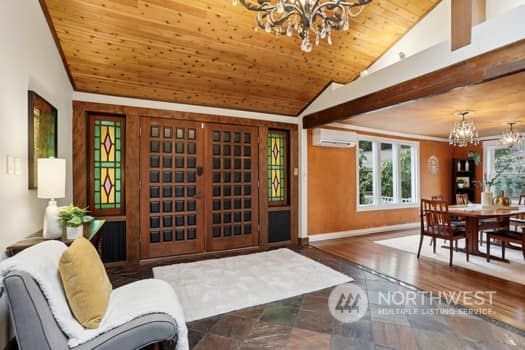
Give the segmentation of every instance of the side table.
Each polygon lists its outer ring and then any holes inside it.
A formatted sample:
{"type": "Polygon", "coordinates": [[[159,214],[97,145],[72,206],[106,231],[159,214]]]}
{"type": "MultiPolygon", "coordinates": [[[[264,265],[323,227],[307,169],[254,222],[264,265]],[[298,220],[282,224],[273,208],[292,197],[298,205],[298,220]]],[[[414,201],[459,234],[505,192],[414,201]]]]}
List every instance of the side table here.
{"type": "MultiPolygon", "coordinates": [[[[36,244],[49,240],[42,237],[42,231],[39,231],[27,238],[19,241],[11,245],[6,248],[6,255],[10,257],[15,255],[21,251],[36,244]]],[[[98,233],[100,229],[106,221],[104,220],[98,220],[96,219],[84,225],[84,237],[91,241],[99,253],[100,255],[100,249],[101,237],[98,233]]],[[[74,241],[66,239],[64,236],[58,240],[63,242],[68,246],[74,241]]]]}

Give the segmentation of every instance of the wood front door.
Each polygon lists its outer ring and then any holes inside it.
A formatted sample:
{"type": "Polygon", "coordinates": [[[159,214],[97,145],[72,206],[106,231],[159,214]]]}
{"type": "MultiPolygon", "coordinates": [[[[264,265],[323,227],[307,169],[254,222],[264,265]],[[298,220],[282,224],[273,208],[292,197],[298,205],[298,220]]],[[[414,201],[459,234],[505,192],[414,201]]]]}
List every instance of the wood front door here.
{"type": "Polygon", "coordinates": [[[204,188],[203,166],[204,144],[202,123],[164,119],[141,118],[141,147],[140,151],[141,173],[141,195],[140,199],[141,233],[141,259],[202,252],[204,249],[205,237],[203,192],[204,188]]]}
{"type": "Polygon", "coordinates": [[[141,174],[141,202],[140,206],[141,228],[141,255],[142,259],[256,246],[259,244],[258,182],[258,129],[253,127],[224,125],[154,118],[141,118],[141,147],[140,152],[141,174]]]}
{"type": "Polygon", "coordinates": [[[253,246],[257,246],[259,242],[258,197],[258,129],[254,127],[208,124],[205,129],[206,137],[206,160],[205,173],[206,183],[205,196],[206,218],[206,250],[213,251],[253,246]]]}

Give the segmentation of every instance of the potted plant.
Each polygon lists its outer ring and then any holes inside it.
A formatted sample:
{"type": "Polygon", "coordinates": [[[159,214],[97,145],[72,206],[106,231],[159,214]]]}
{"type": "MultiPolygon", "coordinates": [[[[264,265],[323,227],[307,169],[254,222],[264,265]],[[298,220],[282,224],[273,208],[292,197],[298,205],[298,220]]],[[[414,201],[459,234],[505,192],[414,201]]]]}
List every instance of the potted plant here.
{"type": "Polygon", "coordinates": [[[80,208],[72,204],[60,208],[58,213],[59,219],[60,224],[64,227],[66,227],[66,239],[74,239],[79,236],[83,234],[83,224],[92,221],[94,218],[91,216],[87,215],[87,208],[80,208]]]}
{"type": "Polygon", "coordinates": [[[457,182],[457,187],[460,189],[464,188],[465,184],[465,180],[461,178],[458,178],[456,182],[457,182]]]}

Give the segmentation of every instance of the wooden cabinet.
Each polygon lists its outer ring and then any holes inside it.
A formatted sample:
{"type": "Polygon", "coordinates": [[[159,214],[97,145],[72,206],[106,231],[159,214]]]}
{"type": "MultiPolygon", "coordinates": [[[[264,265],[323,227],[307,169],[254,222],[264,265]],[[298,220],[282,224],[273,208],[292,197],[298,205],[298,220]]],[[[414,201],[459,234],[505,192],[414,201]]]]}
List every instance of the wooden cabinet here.
{"type": "Polygon", "coordinates": [[[454,158],[452,166],[453,170],[452,185],[452,196],[451,201],[455,204],[457,194],[467,194],[470,202],[474,202],[474,196],[475,164],[474,160],[470,159],[462,159],[454,158]]]}

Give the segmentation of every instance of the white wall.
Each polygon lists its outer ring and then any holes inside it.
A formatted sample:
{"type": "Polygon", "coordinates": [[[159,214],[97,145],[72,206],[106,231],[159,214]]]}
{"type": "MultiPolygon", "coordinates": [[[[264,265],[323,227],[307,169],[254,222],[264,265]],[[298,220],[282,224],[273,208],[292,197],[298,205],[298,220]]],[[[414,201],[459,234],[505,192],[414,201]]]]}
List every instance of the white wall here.
{"type": "Polygon", "coordinates": [[[450,38],[451,32],[451,0],[443,0],[395,44],[377,60],[367,70],[369,74],[395,63],[399,61],[399,53],[403,52],[407,57],[431,47],[450,38]]]}
{"type": "MultiPolygon", "coordinates": [[[[0,183],[0,252],[4,252],[6,246],[40,229],[46,201],[36,198],[36,190],[28,190],[27,143],[28,112],[27,91],[31,89],[46,99],[58,109],[58,155],[67,159],[68,166],[67,187],[67,198],[59,203],[70,202],[72,197],[71,156],[71,143],[72,89],[41,8],[37,0],[0,0],[0,7],[0,183]],[[6,175],[7,154],[19,158],[22,166],[20,175],[6,175]]],[[[0,348],[3,348],[7,337],[6,332],[7,316],[5,306],[5,295],[0,300],[0,348]]]]}
{"type": "MultiPolygon", "coordinates": [[[[399,52],[403,52],[407,57],[427,49],[441,42],[450,40],[451,36],[451,0],[443,0],[395,44],[386,52],[372,65],[367,69],[369,74],[399,61],[399,52]]],[[[525,0],[485,0],[485,18],[487,21],[499,16],[525,3],[525,0]]]]}
{"type": "Polygon", "coordinates": [[[1,0],[0,5],[0,43],[1,47],[0,64],[0,129],[2,133],[0,140],[0,219],[2,230],[0,236],[0,251],[4,251],[6,246],[28,235],[41,229],[43,213],[46,204],[46,200],[36,198],[36,190],[28,190],[27,137],[28,102],[27,91],[34,90],[58,109],[58,156],[68,159],[67,196],[61,203],[71,201],[72,195],[71,170],[72,88],[42,11],[37,0],[1,0]],[[6,166],[6,155],[15,156],[21,160],[22,170],[20,175],[7,175],[6,166]]]}
{"type": "Polygon", "coordinates": [[[525,4],[525,0],[486,0],[486,18],[489,19],[500,15],[512,9],[521,5],[525,4]]]}

